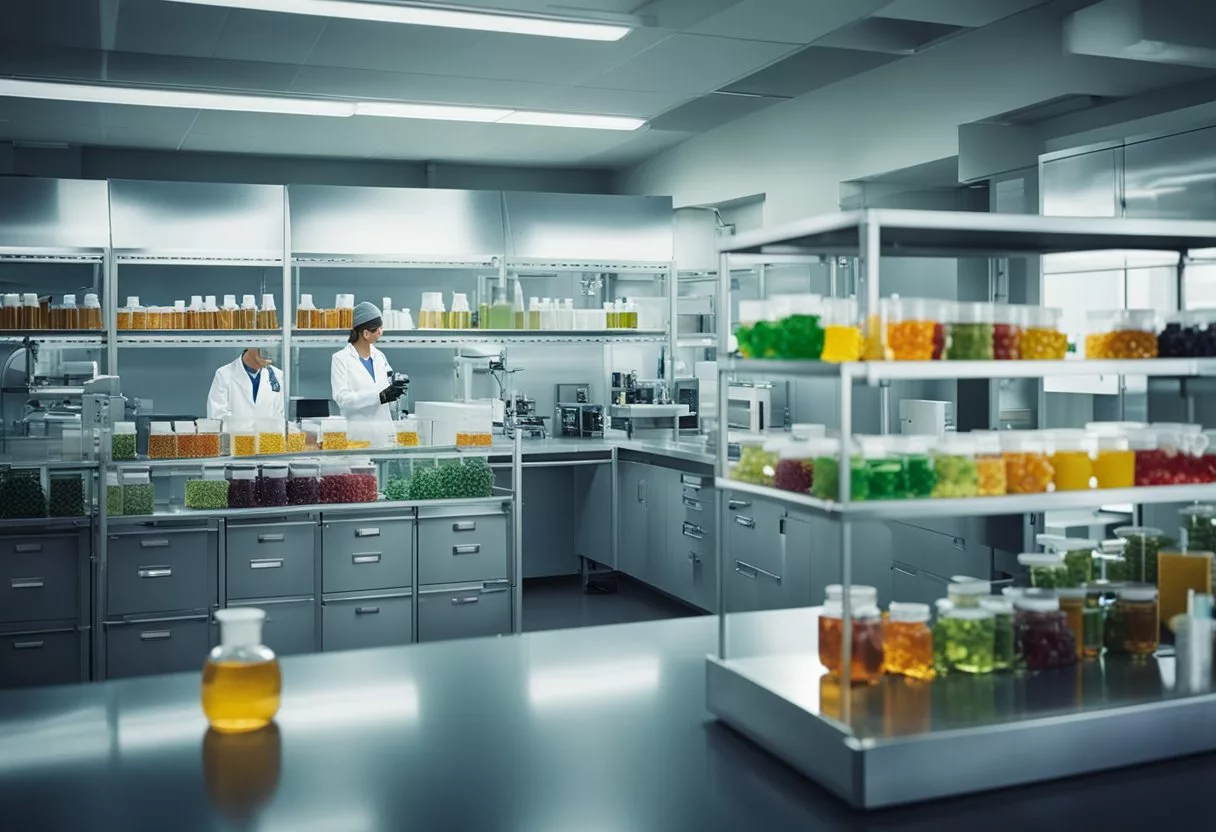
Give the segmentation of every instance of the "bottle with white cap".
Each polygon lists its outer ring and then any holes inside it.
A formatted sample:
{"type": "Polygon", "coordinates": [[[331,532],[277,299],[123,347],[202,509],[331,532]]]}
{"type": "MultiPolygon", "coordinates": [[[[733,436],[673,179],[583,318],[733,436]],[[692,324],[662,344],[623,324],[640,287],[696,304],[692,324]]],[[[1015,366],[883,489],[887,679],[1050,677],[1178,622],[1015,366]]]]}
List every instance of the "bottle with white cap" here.
{"type": "Polygon", "coordinates": [[[204,315],[202,328],[210,330],[218,329],[219,325],[219,308],[215,296],[207,295],[205,299],[203,311],[204,315]]]}
{"type": "Polygon", "coordinates": [[[187,328],[191,330],[198,330],[204,328],[204,306],[203,297],[198,295],[192,295],[188,309],[187,328]]]}
{"type": "Polygon", "coordinates": [[[236,328],[236,320],[239,309],[234,294],[225,294],[222,306],[219,313],[218,328],[222,330],[232,330],[236,328]]]}
{"type": "Polygon", "coordinates": [[[279,329],[279,323],[273,295],[268,293],[262,295],[262,304],[257,316],[257,329],[262,330],[275,330],[279,329]]]}
{"type": "Polygon", "coordinates": [[[102,329],[101,310],[98,295],[94,293],[87,293],[84,297],[84,302],[80,314],[81,319],[80,324],[80,329],[98,330],[102,329]]]}
{"type": "Polygon", "coordinates": [[[251,294],[243,294],[242,301],[237,320],[236,329],[251,330],[256,328],[257,324],[257,307],[255,296],[251,294]]]}
{"type": "Polygon", "coordinates": [[[263,622],[266,616],[262,609],[251,607],[234,607],[217,611],[214,616],[220,625],[220,644],[209,652],[202,674],[202,708],[212,728],[223,733],[241,733],[261,729],[272,721],[280,706],[281,674],[279,663],[272,650],[261,643],[263,622]]]}

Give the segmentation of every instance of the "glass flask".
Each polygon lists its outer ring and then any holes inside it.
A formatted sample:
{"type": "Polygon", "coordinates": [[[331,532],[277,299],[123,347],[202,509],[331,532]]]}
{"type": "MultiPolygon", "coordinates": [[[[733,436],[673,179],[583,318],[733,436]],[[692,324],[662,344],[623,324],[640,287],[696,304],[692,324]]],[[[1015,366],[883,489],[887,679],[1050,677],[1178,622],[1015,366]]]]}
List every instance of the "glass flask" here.
{"type": "Polygon", "coordinates": [[[271,722],[280,707],[281,675],[279,663],[273,651],[261,644],[262,626],[266,616],[261,608],[239,607],[219,610],[214,615],[220,626],[221,643],[211,651],[203,668],[202,683],[202,706],[212,728],[223,733],[238,733],[258,730],[271,722]]]}

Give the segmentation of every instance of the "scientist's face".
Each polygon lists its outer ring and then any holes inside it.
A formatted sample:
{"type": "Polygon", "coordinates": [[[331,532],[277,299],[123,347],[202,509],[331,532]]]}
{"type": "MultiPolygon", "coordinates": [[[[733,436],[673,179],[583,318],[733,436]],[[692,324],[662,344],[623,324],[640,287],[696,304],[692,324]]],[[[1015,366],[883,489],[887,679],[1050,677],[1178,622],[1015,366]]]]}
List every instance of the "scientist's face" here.
{"type": "Polygon", "coordinates": [[[369,344],[375,344],[381,337],[383,333],[383,326],[372,329],[365,329],[361,331],[361,335],[365,342],[369,344]]]}

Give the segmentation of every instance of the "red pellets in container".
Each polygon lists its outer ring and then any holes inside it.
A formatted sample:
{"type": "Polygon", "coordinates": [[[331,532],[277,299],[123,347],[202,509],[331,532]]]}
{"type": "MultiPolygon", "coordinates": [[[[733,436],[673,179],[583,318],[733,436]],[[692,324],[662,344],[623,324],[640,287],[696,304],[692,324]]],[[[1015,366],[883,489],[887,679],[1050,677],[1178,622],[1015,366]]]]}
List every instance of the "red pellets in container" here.
{"type": "Polygon", "coordinates": [[[293,506],[320,504],[320,464],[315,461],[299,461],[291,463],[289,474],[286,485],[287,495],[287,504],[293,506]]]}
{"type": "Polygon", "coordinates": [[[779,453],[779,460],[776,466],[773,481],[774,486],[780,489],[798,493],[809,494],[813,483],[813,461],[816,451],[823,443],[815,441],[795,441],[782,448],[779,453]]]}
{"type": "Polygon", "coordinates": [[[257,467],[253,465],[232,465],[229,469],[229,508],[254,508],[257,504],[257,467]]]}
{"type": "Polygon", "coordinates": [[[350,488],[344,483],[350,475],[348,466],[342,461],[327,461],[322,464],[319,488],[320,503],[327,504],[351,502],[343,497],[350,488]]]}
{"type": "Polygon", "coordinates": [[[256,481],[256,498],[258,507],[284,507],[289,504],[287,491],[288,475],[288,465],[280,463],[263,465],[261,474],[256,481]]]}
{"type": "Polygon", "coordinates": [[[352,498],[349,502],[375,502],[378,497],[377,465],[369,460],[359,460],[351,465],[352,486],[351,490],[352,498]]]}
{"type": "Polygon", "coordinates": [[[998,360],[1020,360],[1020,343],[1022,327],[1021,316],[1022,307],[1013,306],[1006,304],[996,304],[994,311],[993,344],[993,359],[998,360]]]}

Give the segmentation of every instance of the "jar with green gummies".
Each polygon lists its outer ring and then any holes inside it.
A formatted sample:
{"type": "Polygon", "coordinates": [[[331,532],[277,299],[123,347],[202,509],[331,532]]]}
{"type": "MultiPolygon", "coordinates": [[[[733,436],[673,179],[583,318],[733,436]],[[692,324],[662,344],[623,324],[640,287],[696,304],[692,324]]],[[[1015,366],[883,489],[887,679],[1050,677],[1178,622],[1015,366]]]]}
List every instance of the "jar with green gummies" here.
{"type": "Polygon", "coordinates": [[[1123,541],[1122,563],[1112,562],[1107,565],[1107,577],[1113,581],[1129,581],[1141,583],[1156,584],[1158,579],[1158,553],[1160,549],[1172,545],[1173,541],[1159,528],[1140,526],[1121,526],[1114,530],[1116,537],[1123,541]]]}
{"type": "Polygon", "coordinates": [[[739,302],[740,322],[735,333],[740,355],[745,358],[754,359],[773,357],[773,348],[776,342],[777,330],[769,311],[769,304],[767,300],[747,300],[739,302]]]}
{"type": "Polygon", "coordinates": [[[779,358],[799,360],[819,360],[824,344],[824,330],[822,326],[823,300],[819,295],[783,295],[772,299],[778,303],[775,315],[779,318],[776,322],[777,334],[774,348],[779,358]]]}
{"type": "Polygon", "coordinates": [[[947,336],[946,358],[950,360],[994,360],[994,315],[992,303],[975,302],[973,303],[958,303],[953,308],[952,318],[947,327],[947,336]]]}
{"type": "Polygon", "coordinates": [[[1068,586],[1069,581],[1068,572],[1063,555],[1058,553],[1022,553],[1017,556],[1018,563],[1028,570],[1030,586],[1037,589],[1056,589],[1068,586]]]}
{"type": "Polygon", "coordinates": [[[978,608],[982,598],[990,596],[991,590],[991,585],[989,581],[963,576],[953,576],[947,586],[947,597],[955,608],[978,608]]]}
{"type": "Polygon", "coordinates": [[[975,445],[972,439],[965,434],[947,434],[939,438],[933,457],[936,480],[932,496],[936,498],[952,498],[975,497],[978,493],[978,472],[975,456],[975,445]]]}
{"type": "Polygon", "coordinates": [[[903,464],[906,493],[909,498],[927,498],[931,496],[937,481],[933,460],[930,454],[930,449],[933,441],[931,437],[909,436],[904,438],[903,464]]]}
{"type": "Polygon", "coordinates": [[[865,499],[875,500],[900,499],[904,497],[907,491],[903,459],[898,452],[899,437],[863,437],[858,440],[865,463],[865,473],[867,480],[867,495],[865,499]]]}
{"type": "Polygon", "coordinates": [[[982,608],[960,608],[956,606],[945,615],[946,658],[951,671],[975,674],[985,674],[994,671],[995,618],[993,613],[982,608]]]}
{"type": "Polygon", "coordinates": [[[946,615],[953,607],[953,603],[949,599],[943,598],[935,601],[936,613],[936,618],[933,628],[933,657],[934,669],[938,677],[948,674],[950,667],[947,655],[947,626],[945,620],[946,615]]]}
{"type": "Polygon", "coordinates": [[[740,458],[730,472],[730,478],[742,482],[759,485],[772,485],[777,459],[777,452],[766,450],[766,439],[762,437],[754,437],[741,441],[740,458]]]}
{"type": "Polygon", "coordinates": [[[1004,671],[1013,669],[1016,663],[1016,657],[1014,631],[1014,606],[1012,600],[1005,597],[989,596],[980,599],[980,608],[992,612],[994,619],[993,670],[1004,671]]]}
{"type": "Polygon", "coordinates": [[[1100,548],[1100,541],[1066,537],[1058,535],[1041,534],[1036,536],[1036,543],[1044,548],[1045,553],[1063,555],[1067,577],[1057,586],[1072,588],[1080,587],[1093,580],[1093,565],[1096,551],[1100,548]]]}

